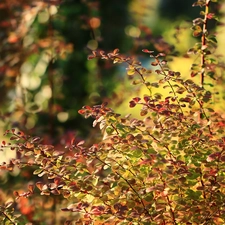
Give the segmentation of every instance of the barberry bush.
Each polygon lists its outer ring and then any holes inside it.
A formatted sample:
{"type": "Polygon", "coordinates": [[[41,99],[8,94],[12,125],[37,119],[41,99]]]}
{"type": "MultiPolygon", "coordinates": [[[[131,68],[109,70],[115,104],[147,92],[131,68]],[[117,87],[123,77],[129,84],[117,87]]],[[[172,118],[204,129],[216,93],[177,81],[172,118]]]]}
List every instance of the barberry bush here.
{"type": "Polygon", "coordinates": [[[93,126],[98,126],[104,135],[101,141],[89,146],[84,141],[74,137],[64,149],[57,149],[51,145],[42,145],[40,137],[33,137],[16,130],[7,130],[5,134],[11,141],[2,141],[2,149],[8,148],[16,152],[16,157],[8,163],[3,163],[0,168],[7,171],[21,170],[25,167],[32,168],[35,179],[30,177],[30,183],[22,190],[14,190],[14,198],[2,194],[0,210],[1,214],[0,218],[3,224],[54,224],[84,224],[146,224],[158,225],[169,224],[173,225],[196,224],[225,224],[225,183],[224,179],[225,167],[225,135],[224,130],[225,124],[224,115],[214,108],[216,94],[206,84],[206,80],[220,81],[221,77],[217,76],[222,64],[213,53],[217,46],[216,36],[207,30],[208,20],[217,20],[217,16],[210,11],[210,4],[217,1],[199,0],[192,6],[201,6],[201,16],[193,21],[193,34],[198,42],[188,52],[189,57],[195,56],[189,79],[185,79],[179,71],[172,71],[167,62],[167,56],[163,53],[156,53],[147,49],[143,49],[143,54],[147,54],[151,61],[151,69],[143,67],[141,63],[135,59],[120,54],[118,48],[109,53],[93,51],[88,60],[95,58],[110,61],[115,64],[125,64],[127,68],[127,75],[133,80],[132,84],[140,86],[146,90],[144,96],[133,96],[130,100],[129,105],[131,114],[126,116],[118,114],[105,103],[94,106],[85,106],[78,111],[86,118],[93,117],[93,126]],[[140,106],[140,115],[136,118],[132,117],[133,108],[140,106]],[[54,220],[48,219],[50,208],[56,211],[50,215],[55,217],[54,220]],[[199,83],[193,82],[192,77],[199,77],[199,83]],[[151,79],[156,75],[159,79],[151,79]]]}

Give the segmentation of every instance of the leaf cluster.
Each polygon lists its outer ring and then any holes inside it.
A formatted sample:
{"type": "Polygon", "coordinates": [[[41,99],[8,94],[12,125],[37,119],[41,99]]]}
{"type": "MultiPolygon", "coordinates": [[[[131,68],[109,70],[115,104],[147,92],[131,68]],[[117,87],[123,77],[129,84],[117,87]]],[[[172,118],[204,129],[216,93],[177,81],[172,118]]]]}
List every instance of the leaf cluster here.
{"type": "MultiPolygon", "coordinates": [[[[129,103],[130,111],[138,105],[141,106],[139,118],[134,118],[130,115],[122,116],[109,107],[106,102],[95,106],[85,106],[78,112],[85,117],[93,119],[93,127],[98,126],[104,135],[102,141],[90,146],[75,136],[62,150],[50,145],[42,144],[40,137],[32,137],[14,129],[6,131],[6,135],[11,141],[2,141],[1,149],[11,149],[17,153],[17,157],[8,163],[3,163],[0,167],[1,171],[12,171],[17,168],[21,170],[25,167],[30,167],[34,169],[33,174],[39,178],[34,184],[29,184],[26,192],[14,191],[15,203],[20,199],[33,197],[37,192],[44,197],[59,196],[63,204],[61,211],[66,218],[64,224],[151,224],[155,225],[168,224],[180,225],[185,224],[225,224],[225,212],[224,208],[225,188],[224,176],[225,170],[225,137],[224,133],[225,121],[223,116],[211,107],[213,93],[205,88],[204,84],[205,68],[216,75],[214,68],[216,64],[212,59],[209,67],[207,63],[209,53],[207,49],[212,47],[208,44],[210,38],[196,26],[205,26],[198,17],[194,22],[194,34],[198,33],[202,38],[198,48],[195,53],[200,49],[201,65],[192,65],[192,74],[201,75],[200,85],[189,79],[183,79],[180,72],[171,70],[167,62],[167,56],[163,53],[155,53],[147,48],[142,51],[151,58],[151,70],[142,66],[141,62],[120,54],[118,49],[108,53],[101,51],[93,51],[89,59],[98,58],[117,64],[124,63],[127,68],[127,74],[132,81],[133,85],[139,85],[145,88],[146,92],[144,96],[133,96],[129,103]],[[167,90],[168,95],[164,96],[159,92],[163,89],[167,90]],[[160,79],[152,82],[153,73],[160,79]]],[[[15,225],[20,220],[15,216],[12,202],[1,205],[2,220],[15,225]]],[[[210,1],[197,1],[196,5],[207,8],[210,1]]],[[[207,19],[211,18],[207,12],[207,19]]],[[[212,41],[214,45],[217,41],[212,41]]]]}

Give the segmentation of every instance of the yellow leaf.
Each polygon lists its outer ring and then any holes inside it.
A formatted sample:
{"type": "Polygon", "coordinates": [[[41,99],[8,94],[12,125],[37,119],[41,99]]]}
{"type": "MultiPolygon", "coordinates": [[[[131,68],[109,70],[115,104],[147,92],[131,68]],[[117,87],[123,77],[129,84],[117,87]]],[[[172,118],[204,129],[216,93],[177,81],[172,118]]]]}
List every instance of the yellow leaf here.
{"type": "Polygon", "coordinates": [[[127,71],[127,75],[133,75],[135,72],[135,70],[133,69],[128,69],[127,71]]]}

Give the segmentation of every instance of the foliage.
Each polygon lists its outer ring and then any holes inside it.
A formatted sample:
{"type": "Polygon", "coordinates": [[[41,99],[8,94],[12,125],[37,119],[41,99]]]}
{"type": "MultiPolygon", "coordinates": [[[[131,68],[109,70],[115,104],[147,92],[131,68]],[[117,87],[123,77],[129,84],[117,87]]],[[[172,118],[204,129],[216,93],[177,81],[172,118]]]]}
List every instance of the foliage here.
{"type": "Polygon", "coordinates": [[[213,13],[209,12],[211,0],[199,0],[194,4],[205,10],[200,13],[205,17],[193,20],[193,35],[202,38],[187,53],[199,56],[199,62],[195,62],[192,67],[191,77],[196,76],[200,77],[199,85],[191,79],[183,79],[179,71],[173,71],[168,67],[166,54],[161,52],[157,53],[147,49],[142,49],[151,59],[152,70],[146,68],[138,61],[120,54],[118,49],[108,53],[101,51],[93,51],[89,58],[110,61],[115,64],[126,64],[128,77],[133,80],[132,84],[145,87],[147,93],[143,96],[134,96],[129,103],[130,110],[139,105],[141,109],[139,118],[134,118],[130,115],[123,117],[105,104],[91,106],[85,106],[78,112],[86,118],[94,118],[93,127],[98,126],[104,135],[101,142],[90,146],[75,136],[62,150],[50,145],[42,144],[40,137],[33,137],[15,129],[7,130],[5,134],[11,141],[2,141],[1,149],[10,149],[16,152],[17,157],[1,165],[1,170],[14,172],[17,167],[22,171],[26,168],[34,169],[35,179],[31,178],[26,190],[14,190],[14,199],[7,200],[7,196],[3,196],[0,209],[2,214],[0,218],[6,224],[62,224],[62,220],[67,224],[166,224],[225,224],[224,204],[225,140],[224,130],[225,122],[223,115],[213,109],[212,94],[204,80],[217,79],[218,62],[216,57],[212,53],[217,46],[216,37],[207,30],[207,20],[217,19],[213,13]],[[48,213],[40,209],[44,205],[39,194],[45,199],[51,199],[49,209],[56,208],[53,221],[48,221],[48,213]],[[161,88],[165,89],[168,94],[164,98],[160,92],[161,88]],[[153,73],[157,75],[159,79],[152,82],[153,73]],[[23,216],[19,217],[13,212],[17,209],[23,216]]]}

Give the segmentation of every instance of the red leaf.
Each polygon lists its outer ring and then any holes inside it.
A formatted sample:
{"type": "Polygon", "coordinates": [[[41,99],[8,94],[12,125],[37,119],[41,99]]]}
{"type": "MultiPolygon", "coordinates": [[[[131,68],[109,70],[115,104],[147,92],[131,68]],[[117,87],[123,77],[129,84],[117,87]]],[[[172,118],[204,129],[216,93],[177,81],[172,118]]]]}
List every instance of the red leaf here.
{"type": "Polygon", "coordinates": [[[154,51],[150,51],[147,49],[143,49],[142,52],[151,54],[155,52],[154,51]]]}
{"type": "Polygon", "coordinates": [[[97,56],[91,55],[89,55],[88,58],[88,60],[90,60],[96,57],[97,56]]]}
{"type": "Polygon", "coordinates": [[[132,99],[134,100],[133,101],[137,102],[136,103],[140,101],[142,99],[138,97],[136,97],[132,99]]]}
{"type": "Polygon", "coordinates": [[[198,73],[199,72],[193,72],[192,70],[191,75],[191,77],[195,77],[198,73]]]}
{"type": "Polygon", "coordinates": [[[144,96],[144,101],[147,103],[150,99],[150,97],[148,96],[144,96]]]}
{"type": "Polygon", "coordinates": [[[98,207],[94,208],[91,210],[91,214],[96,215],[101,215],[103,213],[97,208],[98,207]]]}
{"type": "Polygon", "coordinates": [[[207,15],[207,19],[213,19],[214,17],[214,13],[208,13],[207,15]]]}
{"type": "Polygon", "coordinates": [[[142,165],[151,164],[151,159],[144,159],[146,160],[142,160],[137,164],[142,165]]]}
{"type": "Polygon", "coordinates": [[[100,51],[99,54],[102,56],[104,56],[105,52],[104,51],[100,51]]]}
{"type": "Polygon", "coordinates": [[[220,123],[219,121],[217,125],[220,127],[224,127],[225,125],[225,123],[221,121],[220,123]]]}
{"type": "Polygon", "coordinates": [[[82,115],[85,114],[86,110],[82,109],[77,111],[79,112],[78,113],[82,115]]]}
{"type": "Polygon", "coordinates": [[[134,101],[130,101],[129,104],[130,107],[132,108],[136,106],[136,103],[134,101]]]}
{"type": "Polygon", "coordinates": [[[92,108],[91,107],[87,105],[87,106],[82,107],[85,109],[92,110],[92,108]]]}
{"type": "Polygon", "coordinates": [[[119,51],[118,47],[117,49],[114,49],[113,54],[117,54],[119,51]]]}
{"type": "Polygon", "coordinates": [[[15,197],[19,197],[19,195],[18,191],[14,191],[13,193],[15,197]]]}
{"type": "Polygon", "coordinates": [[[61,178],[57,178],[59,177],[55,178],[54,179],[54,183],[57,185],[59,185],[61,181],[61,178]]]}

